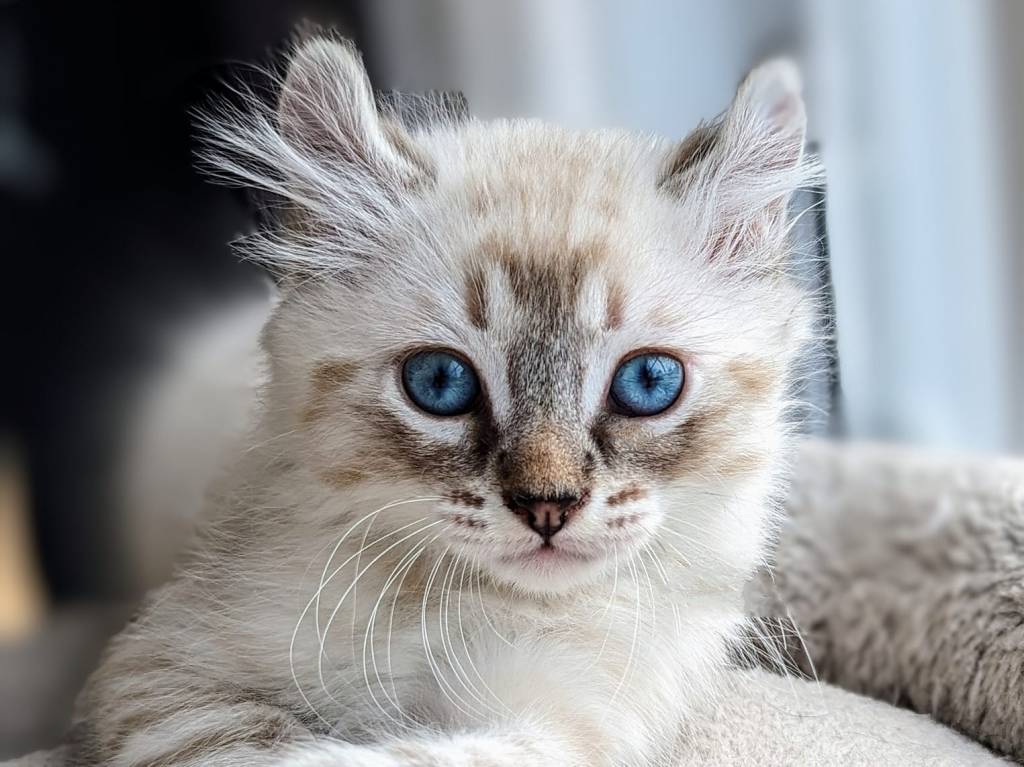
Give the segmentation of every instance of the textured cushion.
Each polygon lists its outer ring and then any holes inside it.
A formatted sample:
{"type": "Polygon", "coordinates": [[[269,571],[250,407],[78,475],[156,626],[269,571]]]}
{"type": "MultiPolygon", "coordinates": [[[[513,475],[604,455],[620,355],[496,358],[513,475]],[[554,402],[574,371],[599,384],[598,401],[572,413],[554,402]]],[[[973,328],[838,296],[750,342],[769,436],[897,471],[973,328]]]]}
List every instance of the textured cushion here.
{"type": "Polygon", "coordinates": [[[788,503],[789,519],[783,528],[773,572],[765,571],[752,586],[754,612],[800,627],[800,637],[789,630],[786,650],[802,671],[839,686],[924,713],[1018,760],[1024,760],[1024,461],[993,456],[958,456],[880,445],[809,442],[801,453],[788,503]]]}
{"type": "Polygon", "coordinates": [[[750,765],[758,767],[818,767],[837,764],[846,767],[910,767],[918,765],[933,767],[965,767],[1007,764],[976,743],[926,717],[823,684],[780,676],[763,671],[736,671],[728,691],[718,703],[701,710],[691,730],[679,767],[750,765]]]}

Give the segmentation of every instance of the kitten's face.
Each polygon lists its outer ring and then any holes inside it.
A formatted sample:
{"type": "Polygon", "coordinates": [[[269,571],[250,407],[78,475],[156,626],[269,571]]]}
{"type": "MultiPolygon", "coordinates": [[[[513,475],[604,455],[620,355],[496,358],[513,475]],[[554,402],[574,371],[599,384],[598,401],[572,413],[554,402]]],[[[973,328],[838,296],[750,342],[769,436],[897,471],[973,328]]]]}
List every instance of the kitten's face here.
{"type": "MultiPolygon", "coordinates": [[[[375,530],[424,529],[435,547],[467,557],[500,580],[533,592],[558,593],[624,568],[643,567],[648,553],[728,579],[749,568],[758,555],[765,519],[764,502],[782,434],[779,419],[789,368],[805,333],[806,311],[800,295],[771,270],[784,247],[785,186],[744,200],[720,176],[743,174],[728,164],[749,162],[736,119],[681,146],[620,133],[578,134],[532,123],[449,124],[412,135],[386,123],[349,92],[341,94],[351,124],[344,140],[359,147],[359,171],[382,164],[358,183],[378,186],[374,215],[386,232],[345,273],[308,280],[285,298],[267,336],[275,367],[272,395],[302,436],[303,459],[330,494],[378,505],[418,497],[434,499],[381,512],[375,530]]],[[[786,167],[746,168],[747,175],[799,170],[802,128],[791,130],[794,91],[784,89],[766,109],[742,102],[742,119],[761,119],[750,139],[767,142],[780,162],[779,136],[790,137],[786,167]]],[[[352,220],[308,222],[295,235],[344,238],[352,220]]],[[[346,57],[340,72],[315,61],[320,76],[353,77],[351,52],[335,47],[328,55],[346,57]]],[[[281,103],[287,117],[289,93],[308,75],[294,65],[281,103]]],[[[349,200],[348,209],[366,230],[368,217],[349,200]]],[[[304,148],[325,152],[322,132],[304,148]]]]}

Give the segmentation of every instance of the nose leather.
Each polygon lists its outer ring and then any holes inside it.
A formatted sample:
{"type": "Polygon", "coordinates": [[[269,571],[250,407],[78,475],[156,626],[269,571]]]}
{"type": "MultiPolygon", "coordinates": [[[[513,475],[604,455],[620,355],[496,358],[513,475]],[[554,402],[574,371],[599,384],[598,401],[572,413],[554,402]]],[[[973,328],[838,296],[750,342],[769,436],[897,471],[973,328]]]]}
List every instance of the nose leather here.
{"type": "Polygon", "coordinates": [[[543,539],[545,545],[551,545],[551,539],[564,527],[571,511],[580,506],[580,498],[574,495],[554,497],[539,497],[515,493],[509,500],[509,506],[527,525],[543,539]]]}

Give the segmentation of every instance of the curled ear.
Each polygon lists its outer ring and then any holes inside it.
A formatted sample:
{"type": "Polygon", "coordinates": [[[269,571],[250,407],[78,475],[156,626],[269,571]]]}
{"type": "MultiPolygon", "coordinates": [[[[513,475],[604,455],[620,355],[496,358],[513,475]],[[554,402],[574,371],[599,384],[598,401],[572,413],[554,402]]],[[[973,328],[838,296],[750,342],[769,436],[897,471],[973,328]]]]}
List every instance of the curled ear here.
{"type": "Polygon", "coordinates": [[[328,162],[347,163],[368,174],[383,179],[408,178],[426,170],[404,127],[380,112],[360,56],[352,44],[332,37],[313,37],[298,44],[289,61],[277,104],[277,121],[282,137],[297,149],[313,154],[328,162]]]}
{"type": "Polygon", "coordinates": [[[818,165],[804,155],[806,119],[800,74],[793,63],[779,58],[757,67],[743,80],[728,111],[714,123],[701,126],[687,137],[670,156],[661,184],[664,189],[701,209],[707,218],[709,255],[718,258],[770,258],[778,255],[787,235],[786,208],[791,194],[801,187],[814,183],[820,173],[818,165]]]}
{"type": "Polygon", "coordinates": [[[417,192],[434,178],[433,166],[415,138],[418,127],[403,124],[402,113],[388,106],[379,107],[360,57],[351,44],[332,36],[307,36],[292,48],[283,77],[273,79],[277,99],[271,104],[263,92],[241,82],[231,88],[229,98],[218,98],[196,115],[202,138],[200,161],[215,179],[251,190],[261,209],[261,227],[238,243],[243,252],[284,277],[351,273],[402,249],[397,240],[407,231],[393,225],[407,216],[417,192]]]}

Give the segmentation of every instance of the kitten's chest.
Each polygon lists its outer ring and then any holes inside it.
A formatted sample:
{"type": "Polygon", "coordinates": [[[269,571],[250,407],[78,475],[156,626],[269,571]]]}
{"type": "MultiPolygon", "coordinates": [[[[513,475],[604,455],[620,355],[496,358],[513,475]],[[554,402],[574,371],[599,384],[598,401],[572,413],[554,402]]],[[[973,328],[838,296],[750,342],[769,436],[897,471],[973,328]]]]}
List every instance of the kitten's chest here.
{"type": "Polygon", "coordinates": [[[576,710],[580,707],[623,717],[626,710],[638,710],[637,701],[649,701],[651,710],[670,709],[684,680],[675,654],[669,651],[678,627],[670,627],[671,610],[666,610],[663,618],[625,598],[565,607],[514,604],[494,594],[452,589],[441,597],[423,599],[422,594],[385,605],[371,604],[360,610],[358,598],[351,609],[320,626],[320,636],[297,657],[296,679],[313,705],[331,713],[325,717],[346,737],[357,739],[411,724],[469,726],[529,716],[539,710],[576,710]]]}

